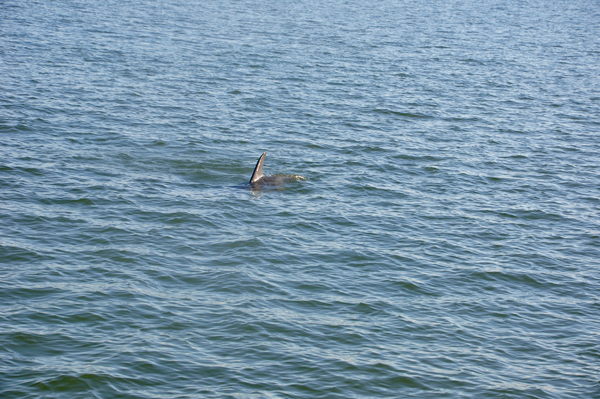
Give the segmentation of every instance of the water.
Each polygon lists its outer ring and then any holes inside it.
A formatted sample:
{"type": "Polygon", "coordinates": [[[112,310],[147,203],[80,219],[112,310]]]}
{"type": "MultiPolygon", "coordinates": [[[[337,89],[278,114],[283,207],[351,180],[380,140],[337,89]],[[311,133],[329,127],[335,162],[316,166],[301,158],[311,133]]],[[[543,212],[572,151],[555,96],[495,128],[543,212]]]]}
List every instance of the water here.
{"type": "Polygon", "coordinates": [[[0,398],[365,398],[370,397],[459,398],[600,398],[600,166],[600,9],[596,1],[313,1],[54,1],[1,1],[0,5],[0,398]],[[265,172],[306,176],[274,191],[244,189],[261,152],[268,151],[265,172]]]}

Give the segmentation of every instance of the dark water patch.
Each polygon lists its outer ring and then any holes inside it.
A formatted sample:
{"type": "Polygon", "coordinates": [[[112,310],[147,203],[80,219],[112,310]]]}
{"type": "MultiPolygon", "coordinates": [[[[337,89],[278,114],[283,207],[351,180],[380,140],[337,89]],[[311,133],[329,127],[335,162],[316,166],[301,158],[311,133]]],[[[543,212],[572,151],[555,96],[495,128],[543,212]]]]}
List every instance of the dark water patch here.
{"type": "Polygon", "coordinates": [[[25,262],[40,261],[47,259],[47,255],[33,247],[24,248],[15,243],[11,243],[3,240],[0,244],[0,258],[4,259],[4,261],[13,264],[21,262],[25,262]]]}

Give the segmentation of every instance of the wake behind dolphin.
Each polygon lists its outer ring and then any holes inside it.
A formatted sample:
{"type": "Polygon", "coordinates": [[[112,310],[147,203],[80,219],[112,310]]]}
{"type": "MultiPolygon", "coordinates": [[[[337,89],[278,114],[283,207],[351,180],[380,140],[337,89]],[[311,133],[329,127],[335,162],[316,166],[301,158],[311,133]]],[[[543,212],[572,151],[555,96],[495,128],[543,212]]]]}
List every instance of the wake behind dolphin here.
{"type": "Polygon", "coordinates": [[[248,183],[252,188],[257,189],[269,187],[278,187],[282,186],[284,182],[295,180],[307,180],[303,177],[298,175],[281,175],[279,174],[267,176],[263,174],[263,168],[266,156],[266,152],[264,152],[259,158],[256,165],[253,173],[248,183]]]}

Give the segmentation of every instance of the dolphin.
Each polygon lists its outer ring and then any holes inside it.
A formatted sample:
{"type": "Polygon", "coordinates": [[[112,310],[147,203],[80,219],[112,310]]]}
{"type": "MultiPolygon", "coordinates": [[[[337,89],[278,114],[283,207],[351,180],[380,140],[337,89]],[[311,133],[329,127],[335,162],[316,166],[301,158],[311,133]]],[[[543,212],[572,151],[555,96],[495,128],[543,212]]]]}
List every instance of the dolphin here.
{"type": "Polygon", "coordinates": [[[275,187],[283,185],[286,181],[295,180],[307,180],[303,177],[298,175],[274,175],[268,176],[263,174],[263,168],[266,156],[266,152],[264,152],[259,158],[255,167],[252,175],[248,184],[253,188],[275,187]]]}
{"type": "Polygon", "coordinates": [[[252,175],[250,179],[249,184],[253,185],[254,184],[258,184],[261,180],[265,178],[263,171],[264,162],[266,157],[266,152],[263,152],[263,153],[259,158],[256,165],[252,175]]]}

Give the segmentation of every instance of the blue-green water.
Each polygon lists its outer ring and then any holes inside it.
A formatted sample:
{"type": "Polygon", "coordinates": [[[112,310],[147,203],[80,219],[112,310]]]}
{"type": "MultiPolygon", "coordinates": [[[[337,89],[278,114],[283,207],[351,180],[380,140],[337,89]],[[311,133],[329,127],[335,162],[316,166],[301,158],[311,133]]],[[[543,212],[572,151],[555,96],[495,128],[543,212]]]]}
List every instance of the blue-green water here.
{"type": "Polygon", "coordinates": [[[597,1],[297,1],[27,1],[0,1],[0,398],[595,398],[600,397],[600,9],[597,1]],[[302,175],[308,180],[287,182],[284,190],[252,190],[244,187],[261,152],[268,151],[265,172],[302,175]]]}

